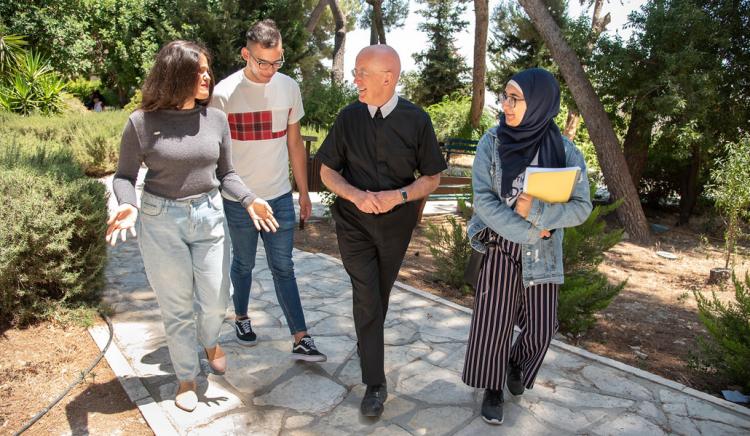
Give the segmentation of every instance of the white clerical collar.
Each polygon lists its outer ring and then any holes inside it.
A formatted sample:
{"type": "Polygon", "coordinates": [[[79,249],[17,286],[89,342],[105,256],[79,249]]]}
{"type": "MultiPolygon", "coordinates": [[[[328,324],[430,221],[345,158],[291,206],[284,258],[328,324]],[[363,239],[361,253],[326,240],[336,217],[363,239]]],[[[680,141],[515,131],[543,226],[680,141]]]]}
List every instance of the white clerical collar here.
{"type": "MultiPolygon", "coordinates": [[[[390,100],[384,104],[379,108],[384,119],[394,110],[397,105],[398,101],[398,96],[395,92],[390,100]]],[[[379,107],[368,104],[368,109],[370,114],[373,119],[379,107]]]]}

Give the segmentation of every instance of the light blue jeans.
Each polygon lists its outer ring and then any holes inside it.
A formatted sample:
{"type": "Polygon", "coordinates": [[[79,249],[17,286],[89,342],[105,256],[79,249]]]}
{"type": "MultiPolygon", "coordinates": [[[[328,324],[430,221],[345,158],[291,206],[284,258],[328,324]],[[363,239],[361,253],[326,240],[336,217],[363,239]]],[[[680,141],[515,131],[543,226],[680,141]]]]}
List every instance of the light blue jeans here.
{"type": "Polygon", "coordinates": [[[192,200],[171,200],[143,192],[140,214],[137,227],[139,245],[149,283],[157,296],[166,333],[168,348],[177,378],[181,381],[194,380],[200,371],[198,344],[207,349],[216,346],[229,299],[229,262],[230,248],[221,197],[217,189],[192,200]]]}

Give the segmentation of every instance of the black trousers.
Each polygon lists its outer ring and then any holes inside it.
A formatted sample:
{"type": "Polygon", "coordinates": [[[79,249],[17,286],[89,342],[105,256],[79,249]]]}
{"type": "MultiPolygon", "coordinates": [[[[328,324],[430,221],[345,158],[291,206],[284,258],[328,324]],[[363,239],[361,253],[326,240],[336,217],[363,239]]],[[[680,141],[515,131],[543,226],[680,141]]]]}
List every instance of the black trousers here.
{"type": "Polygon", "coordinates": [[[384,369],[384,325],[391,289],[396,279],[417,220],[419,202],[411,202],[397,207],[385,214],[375,215],[360,212],[354,204],[338,198],[333,208],[338,244],[344,266],[351,279],[353,291],[353,316],[359,346],[360,362],[363,383],[370,385],[382,384],[386,381],[384,369]]]}

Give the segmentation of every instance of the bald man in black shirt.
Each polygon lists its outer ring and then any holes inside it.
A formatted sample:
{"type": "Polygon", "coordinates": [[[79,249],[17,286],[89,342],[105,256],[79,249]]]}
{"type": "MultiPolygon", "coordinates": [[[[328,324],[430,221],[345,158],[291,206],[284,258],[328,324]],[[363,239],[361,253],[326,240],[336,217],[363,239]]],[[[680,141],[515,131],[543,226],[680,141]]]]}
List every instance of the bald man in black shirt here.
{"type": "Polygon", "coordinates": [[[400,72],[400,60],[394,49],[386,45],[374,45],[365,48],[358,54],[353,72],[360,100],[342,109],[316,156],[322,161],[321,178],[325,185],[338,196],[332,208],[342,261],[351,279],[353,290],[353,313],[358,342],[362,380],[368,386],[361,405],[361,413],[366,416],[381,416],[387,395],[384,361],[384,340],[383,328],[391,289],[396,279],[418,217],[420,200],[439,186],[440,174],[446,167],[428,113],[394,93],[400,72]]]}

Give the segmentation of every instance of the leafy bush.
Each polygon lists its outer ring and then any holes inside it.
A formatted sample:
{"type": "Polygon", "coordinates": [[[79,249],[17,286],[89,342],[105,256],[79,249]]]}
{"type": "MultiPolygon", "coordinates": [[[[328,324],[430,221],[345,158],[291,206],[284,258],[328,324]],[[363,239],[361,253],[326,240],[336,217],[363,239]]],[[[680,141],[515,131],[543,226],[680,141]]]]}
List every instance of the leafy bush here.
{"type": "Polygon", "coordinates": [[[466,96],[451,97],[447,96],[441,102],[430,106],[425,109],[430,116],[434,127],[437,138],[441,141],[448,137],[456,137],[468,139],[479,139],[485,131],[496,124],[495,118],[486,111],[482,115],[479,129],[472,129],[469,118],[471,105],[471,98],[466,96]]]}
{"type": "Polygon", "coordinates": [[[14,67],[5,75],[6,79],[0,82],[0,109],[24,115],[39,113],[47,115],[61,113],[63,108],[62,94],[66,85],[59,75],[39,53],[27,52],[17,57],[14,67]]]}
{"type": "Polygon", "coordinates": [[[465,292],[470,291],[468,285],[464,285],[464,272],[470,257],[472,248],[467,234],[462,224],[453,216],[447,217],[450,228],[429,223],[425,231],[425,235],[430,242],[429,250],[434,258],[437,266],[437,275],[438,279],[457,289],[461,289],[465,292]]]}
{"type": "Polygon", "coordinates": [[[68,155],[62,152],[51,152],[41,147],[34,153],[24,153],[17,147],[6,147],[0,149],[0,196],[5,199],[6,205],[0,209],[0,324],[23,324],[51,315],[58,307],[73,307],[82,303],[94,301],[103,284],[103,274],[107,257],[104,237],[107,210],[104,185],[94,180],[86,178],[68,155]]]}
{"type": "Polygon", "coordinates": [[[66,85],[66,90],[83,102],[87,102],[92,93],[96,90],[101,90],[102,84],[100,80],[90,80],[80,77],[73,80],[68,81],[66,85]]]}
{"type": "Polygon", "coordinates": [[[716,293],[712,291],[712,298],[708,299],[699,292],[693,291],[698,305],[699,317],[714,341],[704,340],[700,342],[706,364],[727,375],[737,383],[742,385],[746,391],[750,391],[750,275],[746,272],[744,282],[733,275],[732,280],[735,291],[735,302],[724,303],[717,298],[716,293]]]}
{"type": "Polygon", "coordinates": [[[750,135],[746,134],[736,143],[730,143],[726,145],[726,156],[718,161],[711,173],[711,185],[708,190],[710,195],[715,199],[716,207],[726,219],[727,223],[725,234],[725,268],[728,268],[734,252],[736,243],[740,237],[742,229],[740,223],[741,219],[749,215],[748,210],[750,206],[750,168],[750,135]]]}
{"type": "Polygon", "coordinates": [[[327,80],[320,81],[314,80],[309,81],[303,81],[302,86],[303,101],[305,102],[305,116],[302,121],[307,126],[326,131],[332,126],[339,111],[344,107],[357,99],[357,92],[353,85],[347,83],[343,84],[337,84],[327,80]]]}
{"type": "Polygon", "coordinates": [[[128,114],[121,111],[109,111],[102,113],[66,114],[59,117],[30,116],[26,117],[10,114],[0,114],[0,149],[4,146],[12,146],[32,153],[40,146],[49,153],[63,152],[89,176],[101,176],[112,172],[116,169],[121,133],[128,114]]]}
{"type": "Polygon", "coordinates": [[[579,226],[565,229],[563,244],[563,257],[565,264],[565,281],[560,290],[558,305],[558,317],[561,331],[574,334],[582,333],[595,323],[595,313],[606,308],[617,294],[624,288],[626,281],[614,285],[609,283],[607,277],[596,269],[603,260],[603,253],[619,242],[622,237],[622,228],[609,232],[605,230],[606,224],[601,218],[614,210],[621,205],[620,201],[606,206],[596,206],[586,221],[579,226]]]}
{"type": "Polygon", "coordinates": [[[140,89],[135,91],[133,96],[127,104],[123,108],[124,112],[131,113],[139,108],[142,102],[142,93],[140,89]]]}

